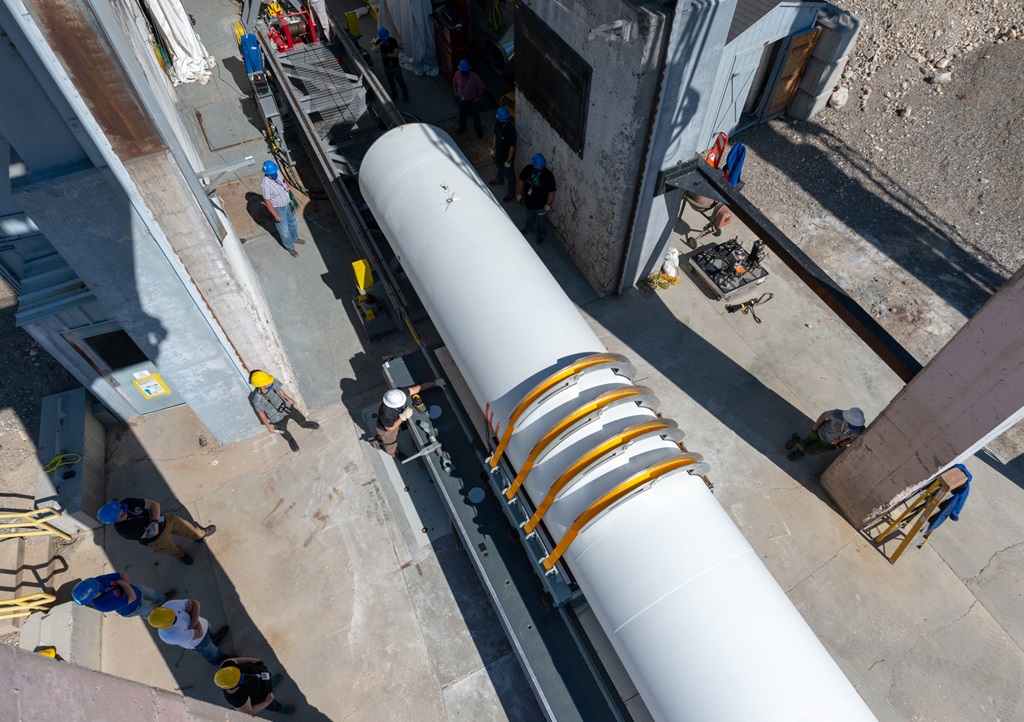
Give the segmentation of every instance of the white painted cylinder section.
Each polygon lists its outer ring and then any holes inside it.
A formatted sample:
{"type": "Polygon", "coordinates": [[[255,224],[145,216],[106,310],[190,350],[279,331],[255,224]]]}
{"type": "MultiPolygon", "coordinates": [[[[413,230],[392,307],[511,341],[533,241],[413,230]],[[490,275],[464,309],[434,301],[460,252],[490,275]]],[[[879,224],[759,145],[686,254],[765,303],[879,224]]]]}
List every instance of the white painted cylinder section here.
{"type": "MultiPolygon", "coordinates": [[[[701,480],[678,471],[617,503],[585,527],[563,556],[656,720],[853,722],[875,718],[701,480]]],[[[448,135],[431,126],[412,124],[389,131],[370,148],[362,164],[359,183],[364,197],[408,275],[481,408],[491,410],[503,430],[516,404],[540,381],[574,361],[606,350],[448,135]]],[[[654,439],[635,444],[567,486],[544,520],[556,543],[583,509],[629,477],[681,451],[671,440],[654,439]]],[[[627,427],[656,418],[654,410],[630,402],[610,408],[552,443],[540,456],[523,486],[535,507],[554,480],[580,456],[627,427]]],[[[583,375],[520,421],[505,452],[513,468],[520,470],[543,436],[568,414],[607,391],[629,385],[633,382],[606,369],[583,375]]]]}

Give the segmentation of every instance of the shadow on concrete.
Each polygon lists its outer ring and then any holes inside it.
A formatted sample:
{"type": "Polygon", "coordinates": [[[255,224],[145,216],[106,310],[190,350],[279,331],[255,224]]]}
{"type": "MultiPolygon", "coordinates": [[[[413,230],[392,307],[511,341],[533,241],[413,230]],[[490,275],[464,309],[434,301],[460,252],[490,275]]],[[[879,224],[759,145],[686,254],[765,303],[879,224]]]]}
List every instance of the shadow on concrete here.
{"type": "MultiPolygon", "coordinates": [[[[57,605],[62,601],[57,593],[48,591],[48,582],[57,575],[68,571],[69,567],[63,556],[57,555],[47,562],[33,565],[24,564],[15,569],[0,569],[0,577],[7,576],[15,577],[23,572],[28,571],[31,575],[31,580],[25,580],[22,584],[41,590],[45,590],[58,596],[57,605]]],[[[8,593],[15,593],[18,589],[13,586],[0,586],[0,591],[8,593]]]]}
{"type": "MultiPolygon", "coordinates": [[[[106,541],[104,547],[113,569],[128,575],[132,581],[162,592],[174,587],[177,591],[175,599],[195,599],[201,604],[201,616],[208,620],[210,634],[227,624],[231,630],[219,646],[223,654],[261,658],[272,673],[282,672],[286,677],[273,691],[281,702],[297,705],[296,719],[326,722],[329,718],[308,702],[275,654],[273,646],[261,632],[248,613],[228,573],[221,565],[206,543],[189,541],[178,537],[173,538],[195,561],[190,567],[170,556],[154,552],[143,545],[122,538],[109,526],[102,530],[106,541]]],[[[196,519],[188,508],[179,502],[127,423],[108,434],[108,445],[116,444],[124,461],[123,468],[113,467],[114,478],[108,477],[108,494],[113,498],[139,497],[152,499],[160,503],[162,512],[170,512],[198,525],[233,523],[231,519],[196,519]]],[[[206,701],[222,707],[228,706],[221,691],[213,682],[213,676],[218,667],[205,661],[198,653],[163,643],[144,619],[124,619],[108,614],[104,623],[114,625],[143,624],[151,635],[177,685],[177,689],[185,696],[206,701]]]]}
{"type": "Polygon", "coordinates": [[[259,193],[253,192],[245,193],[246,211],[252,220],[280,242],[276,229],[273,217],[267,209],[263,198],[259,193]]]}
{"type": "MultiPolygon", "coordinates": [[[[438,538],[429,548],[436,560],[443,579],[439,581],[447,587],[470,636],[507,719],[527,721],[541,718],[541,712],[529,690],[529,686],[517,662],[510,665],[501,662],[512,650],[474,567],[464,549],[459,536],[453,526],[451,533],[438,538]]],[[[364,381],[348,378],[340,379],[341,398],[353,422],[363,432],[362,439],[367,442],[375,436],[374,415],[367,426],[364,414],[366,407],[380,405],[383,392],[388,388],[381,373],[379,361],[365,358],[361,360],[353,359],[353,367],[369,366],[364,381]],[[371,384],[368,380],[376,377],[381,381],[371,384]]],[[[434,605],[423,598],[423,589],[429,589],[429,580],[422,580],[423,588],[418,596],[417,614],[423,616],[436,612],[434,605]]],[[[476,482],[468,459],[455,459],[457,469],[466,475],[466,490],[476,482]]],[[[443,686],[459,681],[445,678],[453,664],[435,658],[434,663],[443,686]]],[[[409,456],[416,451],[408,429],[403,429],[399,437],[399,448],[409,456]]],[[[501,529],[488,528],[490,534],[515,534],[501,516],[501,529]]],[[[402,513],[389,500],[396,523],[400,525],[406,523],[402,513]]],[[[438,648],[428,640],[428,647],[432,657],[445,651],[446,644],[438,648]]],[[[420,578],[424,577],[416,553],[410,548],[420,578]]],[[[423,400],[430,405],[434,390],[427,390],[423,400]]],[[[538,600],[544,595],[539,581],[535,580],[538,600]]],[[[479,473],[483,486],[488,482],[481,466],[479,473]]],[[[420,466],[418,473],[429,474],[420,461],[414,461],[420,466]]],[[[395,463],[382,457],[379,463],[395,463]]],[[[377,482],[382,485],[390,483],[382,479],[377,482]]],[[[438,620],[437,625],[444,625],[443,620],[438,620]]]]}
{"type": "Polygon", "coordinates": [[[933,290],[935,294],[969,319],[985,302],[1007,280],[974,257],[967,249],[971,244],[954,226],[929,210],[926,203],[912,194],[900,181],[884,172],[868,158],[849,146],[827,129],[815,123],[802,123],[795,130],[804,136],[804,142],[796,143],[771,124],[756,126],[742,133],[742,139],[762,160],[775,166],[795,182],[827,212],[858,233],[875,247],[933,290]],[[839,167],[837,159],[841,160],[848,167],[839,167]]]}
{"type": "MultiPolygon", "coordinates": [[[[602,299],[586,306],[585,311],[681,390],[764,456],[826,503],[831,504],[815,480],[833,456],[805,457],[794,462],[788,460],[784,444],[792,433],[806,434],[817,418],[810,418],[682,322],[656,297],[645,299],[637,289],[630,289],[620,297],[602,299]]],[[[853,405],[856,399],[836,399],[835,406],[853,405]]],[[[679,420],[685,430],[685,420],[679,420]]]]}
{"type": "Polygon", "coordinates": [[[1024,490],[1024,455],[1019,456],[1007,463],[1001,461],[989,453],[984,449],[975,454],[975,458],[987,465],[999,474],[1012,482],[1020,488],[1024,490]]]}

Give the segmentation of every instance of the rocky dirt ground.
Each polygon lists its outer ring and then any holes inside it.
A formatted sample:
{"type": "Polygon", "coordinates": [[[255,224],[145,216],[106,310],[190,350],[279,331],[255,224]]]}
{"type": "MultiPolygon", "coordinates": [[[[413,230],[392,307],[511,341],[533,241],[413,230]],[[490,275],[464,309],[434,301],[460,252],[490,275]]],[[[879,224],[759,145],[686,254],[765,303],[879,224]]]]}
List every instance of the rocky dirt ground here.
{"type": "MultiPolygon", "coordinates": [[[[1022,184],[1024,127],[1024,2],[953,0],[945,2],[852,0],[839,4],[863,21],[862,31],[834,100],[849,96],[843,107],[829,107],[808,123],[781,118],[743,132],[735,139],[748,144],[744,193],[921,361],[926,363],[1024,262],[1022,184]]],[[[1018,428],[988,447],[1006,462],[1024,452],[1024,433],[1018,428]]]]}

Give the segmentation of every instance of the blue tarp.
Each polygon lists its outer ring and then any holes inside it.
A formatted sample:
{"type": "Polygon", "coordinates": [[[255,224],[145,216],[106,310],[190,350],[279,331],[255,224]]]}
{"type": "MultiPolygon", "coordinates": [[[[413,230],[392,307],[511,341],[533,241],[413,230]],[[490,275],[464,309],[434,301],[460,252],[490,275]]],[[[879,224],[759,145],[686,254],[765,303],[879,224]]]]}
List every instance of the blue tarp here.
{"type": "Polygon", "coordinates": [[[241,50],[246,73],[249,74],[263,71],[263,66],[262,59],[256,35],[250,33],[242,36],[241,41],[241,50]]]}
{"type": "Polygon", "coordinates": [[[741,182],[741,175],[745,157],[746,149],[744,143],[736,143],[731,150],[728,157],[724,171],[725,177],[734,188],[741,182]]]}

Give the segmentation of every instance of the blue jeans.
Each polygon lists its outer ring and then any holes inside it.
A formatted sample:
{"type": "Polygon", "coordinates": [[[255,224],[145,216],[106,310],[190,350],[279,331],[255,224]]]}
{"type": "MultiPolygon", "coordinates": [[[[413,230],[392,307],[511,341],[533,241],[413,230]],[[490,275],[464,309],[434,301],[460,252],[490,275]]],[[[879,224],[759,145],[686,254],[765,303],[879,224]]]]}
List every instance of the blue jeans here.
{"type": "Polygon", "coordinates": [[[467,116],[472,115],[475,131],[478,136],[482,135],[482,126],[479,111],[479,104],[477,101],[459,100],[459,113],[458,130],[465,130],[467,126],[467,116]]]}
{"type": "Polygon", "coordinates": [[[544,209],[536,210],[526,209],[526,224],[523,230],[526,234],[532,231],[536,219],[537,237],[538,242],[542,241],[545,237],[547,228],[547,213],[544,209]]]}
{"type": "Polygon", "coordinates": [[[192,649],[201,655],[204,659],[212,664],[218,665],[228,658],[223,655],[213,641],[208,630],[200,643],[192,649]]]}
{"type": "Polygon", "coordinates": [[[120,615],[124,617],[148,616],[156,607],[162,605],[166,600],[165,596],[148,587],[137,584],[131,584],[132,588],[140,599],[140,603],[131,613],[120,615]]]}
{"type": "Polygon", "coordinates": [[[496,159],[495,164],[497,171],[496,179],[500,184],[507,177],[508,194],[515,195],[516,175],[514,171],[514,167],[506,168],[504,166],[504,161],[496,159]]]}
{"type": "Polygon", "coordinates": [[[298,228],[297,217],[295,211],[290,204],[284,207],[275,207],[275,210],[281,220],[274,223],[281,241],[285,249],[290,251],[294,249],[295,242],[298,238],[298,228]]]}

